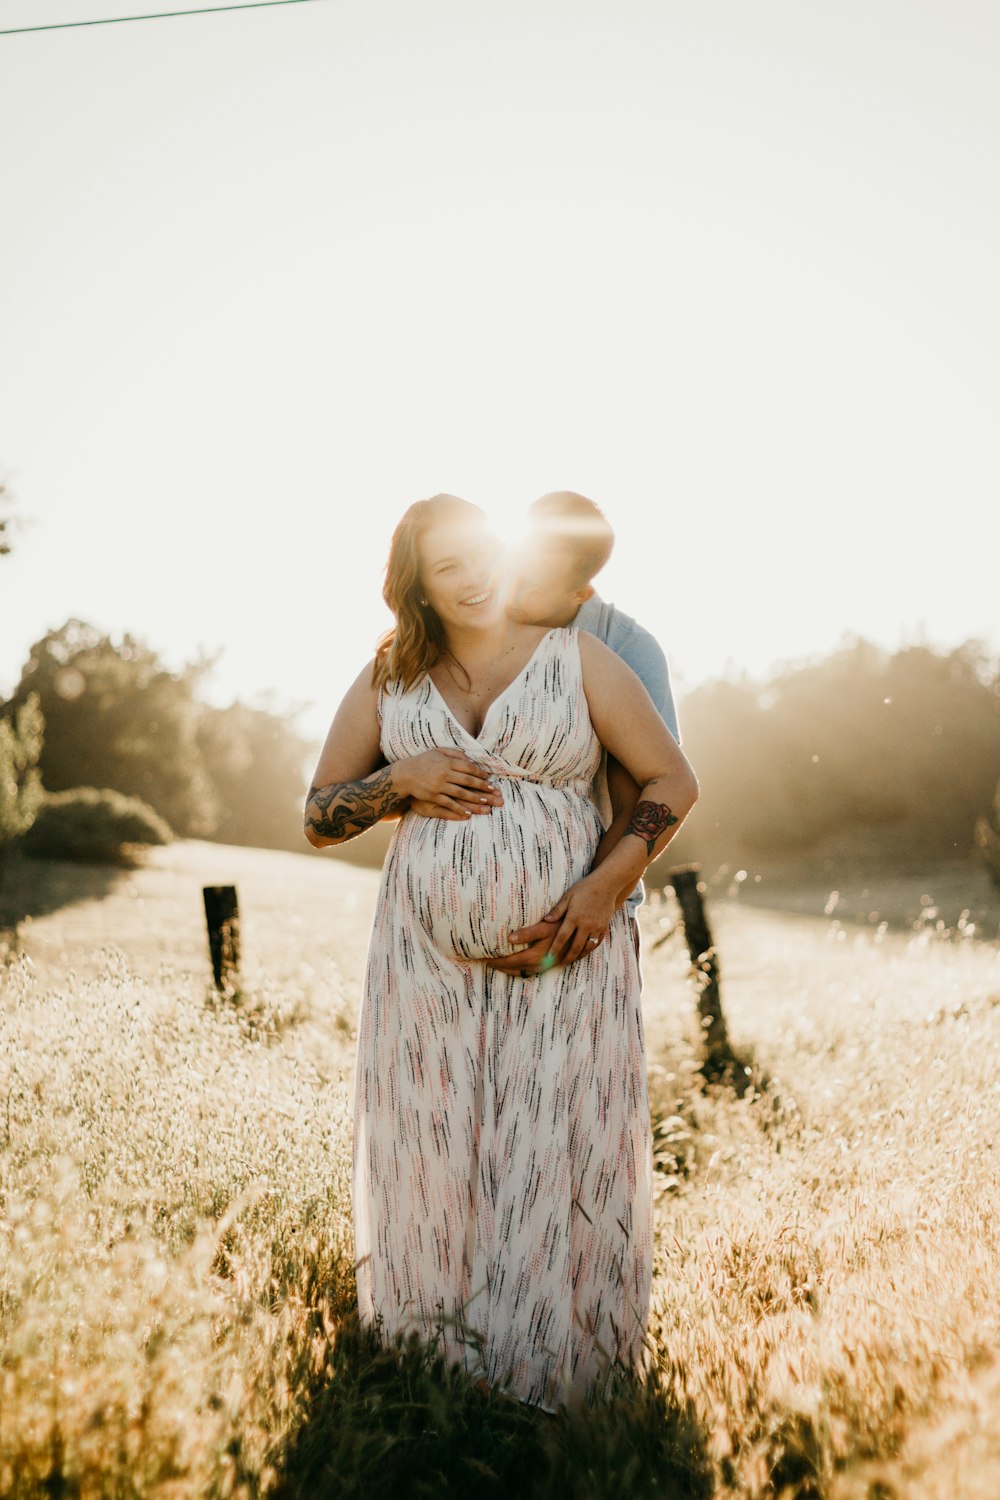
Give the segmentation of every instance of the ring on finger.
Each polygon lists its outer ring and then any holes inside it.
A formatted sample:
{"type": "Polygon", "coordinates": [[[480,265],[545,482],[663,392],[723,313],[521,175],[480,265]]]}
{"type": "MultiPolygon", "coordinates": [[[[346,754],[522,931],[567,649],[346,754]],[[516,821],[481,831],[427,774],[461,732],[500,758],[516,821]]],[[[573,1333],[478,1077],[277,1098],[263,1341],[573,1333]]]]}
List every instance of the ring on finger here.
{"type": "Polygon", "coordinates": [[[592,946],[596,945],[600,942],[600,938],[593,935],[587,938],[587,945],[592,946]]]}

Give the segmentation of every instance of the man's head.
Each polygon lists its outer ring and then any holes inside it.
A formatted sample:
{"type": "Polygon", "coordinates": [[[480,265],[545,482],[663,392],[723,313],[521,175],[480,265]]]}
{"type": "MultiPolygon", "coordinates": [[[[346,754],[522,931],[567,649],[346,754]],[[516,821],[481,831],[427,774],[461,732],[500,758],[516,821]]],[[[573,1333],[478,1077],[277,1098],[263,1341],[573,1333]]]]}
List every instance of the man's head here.
{"type": "Polygon", "coordinates": [[[513,562],[507,611],[512,618],[527,623],[560,626],[571,623],[582,604],[594,594],[591,580],[607,561],[614,544],[614,532],[598,505],[583,496],[572,492],[553,492],[538,499],[529,509],[529,530],[513,562]]]}

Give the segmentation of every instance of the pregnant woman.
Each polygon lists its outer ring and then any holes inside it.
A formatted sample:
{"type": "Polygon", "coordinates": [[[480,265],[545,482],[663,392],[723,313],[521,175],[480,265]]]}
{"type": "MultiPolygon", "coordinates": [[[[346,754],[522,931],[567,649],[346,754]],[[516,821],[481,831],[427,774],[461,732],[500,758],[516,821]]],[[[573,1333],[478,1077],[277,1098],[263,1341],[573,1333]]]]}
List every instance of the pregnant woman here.
{"type": "Polygon", "coordinates": [[[306,837],[317,847],[344,842],[391,813],[400,817],[382,875],[365,979],[356,1064],[353,1202],[360,1318],[386,1338],[416,1330],[488,1385],[550,1410],[572,1397],[601,1398],[616,1368],[635,1372],[641,1365],[651,1274],[651,1145],[637,960],[622,904],[650,859],[660,852],[698,795],[694,774],[635,675],[595,637],[568,627],[550,630],[509,620],[503,610],[498,550],[477,507],[440,495],[410,507],[393,536],[383,593],[396,622],[347,694],[329,731],[306,803],[306,837]],[[591,870],[602,829],[590,792],[603,744],[644,788],[627,833],[591,870]],[[560,919],[550,968],[541,975],[499,973],[488,961],[513,950],[508,934],[554,910],[560,919]],[[454,800],[447,818],[421,818],[408,804],[430,797],[454,800]]]}

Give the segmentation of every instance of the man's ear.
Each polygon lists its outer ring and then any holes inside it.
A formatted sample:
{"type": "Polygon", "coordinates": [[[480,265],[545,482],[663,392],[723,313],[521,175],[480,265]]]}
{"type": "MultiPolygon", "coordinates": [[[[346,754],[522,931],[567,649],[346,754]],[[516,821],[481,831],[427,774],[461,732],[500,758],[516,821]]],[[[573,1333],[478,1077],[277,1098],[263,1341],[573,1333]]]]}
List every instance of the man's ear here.
{"type": "Polygon", "coordinates": [[[588,584],[575,591],[574,596],[579,602],[580,607],[596,594],[593,585],[588,584]]]}

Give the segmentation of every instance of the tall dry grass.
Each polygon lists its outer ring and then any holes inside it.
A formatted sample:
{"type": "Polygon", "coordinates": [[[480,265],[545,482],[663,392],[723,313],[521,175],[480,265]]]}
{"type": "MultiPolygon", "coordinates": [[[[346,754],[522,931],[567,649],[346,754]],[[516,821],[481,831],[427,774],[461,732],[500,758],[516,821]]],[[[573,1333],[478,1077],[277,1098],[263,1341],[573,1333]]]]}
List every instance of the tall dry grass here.
{"type": "Polygon", "coordinates": [[[722,923],[729,1019],[735,1037],[752,1048],[767,1080],[744,1098],[693,1091],[682,1074],[653,1077],[662,1107],[686,1117],[687,1174],[661,1216],[654,1336],[710,1430],[720,1492],[823,1495],[859,1458],[892,1457],[910,1426],[928,1418],[948,1376],[996,1355],[1000,1346],[1000,1260],[997,1223],[1000,1120],[1000,953],[967,939],[943,940],[925,925],[909,939],[743,913],[722,923]]]}
{"type": "MultiPolygon", "coordinates": [[[[285,962],[280,992],[261,982],[235,1003],[218,1002],[179,971],[140,978],[112,951],[98,979],[52,983],[21,959],[7,965],[0,1009],[0,1494],[14,1496],[283,1496],[432,1494],[824,1496],[864,1458],[890,1459],[910,1431],[934,1418],[949,1376],[997,1353],[1000,1315],[996,1153],[1000,1151],[1000,964],[995,948],[926,934],[906,940],[727,909],[716,915],[730,1030],[749,1055],[754,1086],[742,1096],[700,1080],[681,948],[647,946],[646,999],[660,1187],[650,1383],[599,1412],[552,1419],[481,1393],[439,1367],[428,1350],[380,1351],[354,1328],[348,1186],[349,1123],[344,1044],[354,1022],[354,997],[285,962]]],[[[648,939],[664,914],[651,906],[648,939]]]]}
{"type": "Polygon", "coordinates": [[[210,1002],[198,986],[138,981],[113,954],[105,978],[41,993],[25,962],[8,968],[0,1017],[0,1076],[4,1258],[0,1296],[3,1374],[0,1378],[0,1480],[4,1493],[29,1493],[56,1468],[88,1487],[115,1477],[127,1493],[224,1493],[244,1467],[265,1475],[269,1449],[291,1415],[310,1339],[300,1309],[318,1280],[331,1304],[349,1307],[348,1123],[345,1081],[327,1072],[312,1027],[286,1025],[286,1010],[262,997],[246,1009],[210,1002]]]}

